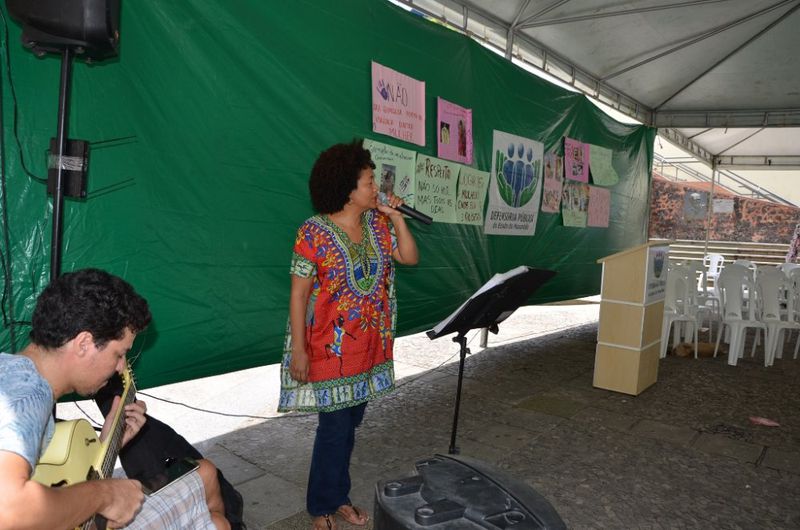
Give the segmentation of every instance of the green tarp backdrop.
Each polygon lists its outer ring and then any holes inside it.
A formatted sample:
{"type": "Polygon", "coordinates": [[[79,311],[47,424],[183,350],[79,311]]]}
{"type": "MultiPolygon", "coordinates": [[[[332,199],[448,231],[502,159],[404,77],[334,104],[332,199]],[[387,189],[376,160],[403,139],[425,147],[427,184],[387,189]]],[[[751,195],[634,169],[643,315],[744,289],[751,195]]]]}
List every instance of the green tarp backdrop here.
{"type": "MultiPolygon", "coordinates": [[[[92,141],[87,200],[66,200],[63,271],[97,266],[127,278],[150,302],[155,322],[134,348],[144,348],[135,368],[141,388],[279,362],[288,308],[290,254],[297,226],[312,213],[307,190],[307,173],[319,152],[334,143],[365,136],[434,156],[436,96],[473,109],[475,167],[489,172],[493,129],[541,141],[550,150],[564,135],[623,153],[619,181],[612,189],[610,228],[570,228],[562,226],[561,215],[540,213],[534,237],[485,236],[482,227],[436,223],[428,227],[410,221],[420,247],[420,265],[397,270],[400,334],[427,329],[459,305],[490,276],[522,264],[557,270],[559,274],[536,294],[532,304],[599,293],[600,269],[595,259],[644,242],[654,129],[617,123],[580,95],[558,88],[518,68],[466,37],[380,0],[265,2],[261,0],[122,0],[120,57],[94,66],[75,62],[68,137],[92,141]],[[373,60],[426,83],[427,146],[419,147],[372,133],[370,64],[373,60]]],[[[5,258],[2,351],[23,348],[34,301],[49,277],[51,205],[44,184],[24,173],[13,132],[13,114],[18,112],[18,135],[27,168],[37,177],[45,177],[49,138],[55,136],[60,62],[58,57],[36,58],[20,46],[20,27],[9,19],[7,28],[16,110],[5,64],[2,68],[2,120],[8,245],[0,239],[5,258]]]]}

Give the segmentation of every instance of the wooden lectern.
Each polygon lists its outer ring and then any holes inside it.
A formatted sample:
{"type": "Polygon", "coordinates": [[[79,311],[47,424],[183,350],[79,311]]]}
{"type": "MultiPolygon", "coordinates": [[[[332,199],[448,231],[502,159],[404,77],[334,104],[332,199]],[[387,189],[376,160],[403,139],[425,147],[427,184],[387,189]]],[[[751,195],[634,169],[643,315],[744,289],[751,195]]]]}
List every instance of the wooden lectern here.
{"type": "Polygon", "coordinates": [[[597,260],[603,264],[600,313],[593,386],[633,395],[637,395],[656,382],[657,376],[669,247],[667,241],[657,241],[641,245],[597,260]]]}

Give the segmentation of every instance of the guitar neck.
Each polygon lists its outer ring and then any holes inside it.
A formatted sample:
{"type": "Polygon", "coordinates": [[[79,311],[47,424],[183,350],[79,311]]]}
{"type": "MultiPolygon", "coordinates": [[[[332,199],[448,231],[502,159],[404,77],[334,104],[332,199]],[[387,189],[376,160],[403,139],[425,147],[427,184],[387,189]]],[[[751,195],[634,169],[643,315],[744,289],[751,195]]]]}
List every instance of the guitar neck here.
{"type": "Polygon", "coordinates": [[[124,407],[134,401],[136,391],[130,367],[128,367],[122,376],[123,388],[119,406],[115,412],[111,431],[103,444],[102,454],[102,462],[98,464],[100,478],[107,478],[112,475],[118,454],[121,447],[123,437],[126,425],[124,407]]]}

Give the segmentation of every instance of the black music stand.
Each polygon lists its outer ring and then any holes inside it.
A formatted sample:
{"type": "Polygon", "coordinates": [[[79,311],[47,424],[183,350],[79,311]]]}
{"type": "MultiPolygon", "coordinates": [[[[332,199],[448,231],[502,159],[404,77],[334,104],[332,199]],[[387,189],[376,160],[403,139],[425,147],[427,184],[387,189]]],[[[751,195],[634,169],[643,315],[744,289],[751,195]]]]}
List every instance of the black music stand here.
{"type": "Polygon", "coordinates": [[[480,288],[458,309],[426,333],[431,340],[457,331],[457,336],[451,339],[460,345],[460,358],[456,398],[449,454],[458,454],[458,449],[455,445],[458,421],[465,359],[469,351],[467,347],[466,333],[473,329],[487,328],[494,333],[498,333],[498,324],[507,318],[519,307],[544,283],[555,275],[555,271],[521,266],[504,273],[496,275],[480,288]]]}

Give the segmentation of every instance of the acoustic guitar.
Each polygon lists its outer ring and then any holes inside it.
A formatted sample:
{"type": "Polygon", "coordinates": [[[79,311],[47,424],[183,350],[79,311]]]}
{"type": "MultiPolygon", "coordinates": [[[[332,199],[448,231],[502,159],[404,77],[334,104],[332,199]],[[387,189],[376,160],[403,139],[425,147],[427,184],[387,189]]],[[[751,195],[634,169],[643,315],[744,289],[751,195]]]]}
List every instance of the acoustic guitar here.
{"type": "MultiPolygon", "coordinates": [[[[46,486],[54,487],[65,486],[91,480],[111,478],[121,444],[125,428],[124,406],[133,402],[136,392],[130,366],[121,375],[123,387],[120,403],[112,419],[112,426],[106,439],[101,442],[96,432],[89,422],[83,419],[60,422],[56,423],[54,435],[34,471],[32,479],[46,486]]],[[[107,521],[100,515],[95,515],[75,530],[106,530],[107,521]]]]}

